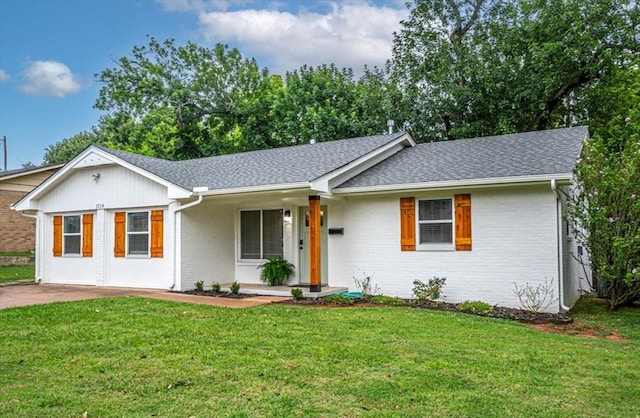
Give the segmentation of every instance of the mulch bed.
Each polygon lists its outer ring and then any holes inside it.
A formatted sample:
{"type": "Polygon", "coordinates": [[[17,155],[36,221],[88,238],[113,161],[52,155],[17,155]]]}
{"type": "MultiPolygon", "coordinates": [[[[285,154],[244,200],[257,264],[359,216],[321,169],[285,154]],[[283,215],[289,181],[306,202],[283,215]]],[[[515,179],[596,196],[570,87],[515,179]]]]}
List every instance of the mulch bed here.
{"type": "MultiPolygon", "coordinates": [[[[457,304],[441,302],[416,303],[406,299],[403,304],[388,306],[399,306],[445,311],[460,312],[482,316],[505,319],[534,324],[569,324],[573,322],[573,318],[565,314],[558,314],[539,312],[538,313],[517,309],[494,306],[491,311],[485,312],[471,312],[460,309],[457,304]]],[[[375,304],[363,299],[353,299],[351,304],[329,303],[320,298],[315,299],[311,298],[304,298],[300,300],[287,300],[279,303],[310,306],[343,308],[348,307],[379,307],[388,305],[375,304]]]]}
{"type": "Polygon", "coordinates": [[[187,290],[189,291],[175,292],[178,293],[201,296],[214,297],[236,299],[243,299],[252,297],[257,296],[250,294],[233,294],[229,292],[223,291],[216,293],[211,290],[204,290],[200,291],[196,290],[187,290]]]}

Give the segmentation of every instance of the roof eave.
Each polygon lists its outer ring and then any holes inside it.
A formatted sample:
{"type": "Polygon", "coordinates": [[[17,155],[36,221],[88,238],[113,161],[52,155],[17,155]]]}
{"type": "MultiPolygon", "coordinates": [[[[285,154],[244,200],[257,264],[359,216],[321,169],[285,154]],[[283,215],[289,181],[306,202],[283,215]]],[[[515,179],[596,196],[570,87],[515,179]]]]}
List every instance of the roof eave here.
{"type": "Polygon", "coordinates": [[[525,176],[507,177],[500,177],[473,179],[466,179],[432,182],[425,182],[405,184],[399,184],[372,186],[341,188],[332,189],[333,194],[349,195],[364,194],[371,194],[408,191],[424,191],[441,190],[465,188],[476,188],[499,187],[522,185],[529,185],[544,184],[554,180],[561,185],[571,184],[573,177],[573,173],[561,173],[557,174],[549,174],[525,176]]]}
{"type": "Polygon", "coordinates": [[[307,191],[311,190],[310,183],[308,182],[300,182],[296,183],[274,184],[267,185],[244,187],[220,189],[208,190],[202,190],[198,187],[194,188],[194,193],[205,197],[210,196],[225,196],[236,195],[259,194],[284,192],[307,191]]]}

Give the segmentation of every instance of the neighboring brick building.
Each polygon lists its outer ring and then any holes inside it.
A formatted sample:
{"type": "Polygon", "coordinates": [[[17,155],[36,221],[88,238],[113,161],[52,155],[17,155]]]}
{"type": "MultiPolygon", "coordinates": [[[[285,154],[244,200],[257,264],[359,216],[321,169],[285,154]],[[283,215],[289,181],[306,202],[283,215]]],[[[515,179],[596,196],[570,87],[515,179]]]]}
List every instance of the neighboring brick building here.
{"type": "Polygon", "coordinates": [[[23,216],[18,212],[11,210],[10,206],[18,201],[60,168],[64,164],[57,164],[33,168],[0,171],[0,252],[24,252],[34,250],[35,246],[35,220],[23,216]]]}

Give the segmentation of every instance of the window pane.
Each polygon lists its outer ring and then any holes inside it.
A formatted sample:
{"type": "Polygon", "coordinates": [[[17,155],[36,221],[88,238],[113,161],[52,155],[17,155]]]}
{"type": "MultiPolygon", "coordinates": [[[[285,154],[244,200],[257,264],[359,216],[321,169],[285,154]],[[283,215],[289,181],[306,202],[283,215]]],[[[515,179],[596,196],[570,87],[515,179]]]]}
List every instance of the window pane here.
{"type": "Polygon", "coordinates": [[[260,211],[241,211],[241,259],[260,259],[260,211]]]}
{"type": "Polygon", "coordinates": [[[81,231],[80,215],[76,215],[72,216],[64,216],[64,233],[80,233],[81,231]]]}
{"type": "Polygon", "coordinates": [[[141,254],[145,255],[148,254],[148,241],[149,237],[148,234],[128,234],[128,254],[141,254]]]}
{"type": "Polygon", "coordinates": [[[452,223],[431,223],[429,224],[420,224],[420,243],[452,243],[452,223]]]}
{"type": "Polygon", "coordinates": [[[64,236],[64,254],[80,254],[81,240],[80,235],[73,235],[69,236],[64,236]]]}
{"type": "Polygon", "coordinates": [[[438,200],[419,200],[419,221],[432,220],[448,220],[452,219],[452,199],[442,199],[438,200]]]}
{"type": "Polygon", "coordinates": [[[283,256],[283,210],[264,210],[263,215],[263,258],[268,259],[278,256],[283,256]]]}
{"type": "Polygon", "coordinates": [[[148,232],[148,212],[134,212],[126,214],[128,218],[127,221],[127,232],[148,232]]]}

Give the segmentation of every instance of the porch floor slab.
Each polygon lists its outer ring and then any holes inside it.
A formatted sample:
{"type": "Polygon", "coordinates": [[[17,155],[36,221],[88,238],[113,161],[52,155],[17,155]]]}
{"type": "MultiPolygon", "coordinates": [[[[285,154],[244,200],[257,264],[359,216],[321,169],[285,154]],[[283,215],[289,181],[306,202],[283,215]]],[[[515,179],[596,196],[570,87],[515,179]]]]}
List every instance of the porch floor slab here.
{"type": "MultiPolygon", "coordinates": [[[[305,285],[295,286],[297,285],[269,286],[265,284],[245,283],[240,283],[240,288],[239,293],[242,294],[261,295],[268,296],[284,296],[291,297],[291,288],[299,288],[303,290],[303,297],[308,298],[317,298],[349,291],[347,287],[336,287],[322,286],[321,291],[319,292],[309,292],[309,286],[305,285]]],[[[221,284],[221,291],[230,291],[231,283],[225,283],[221,284]]]]}

